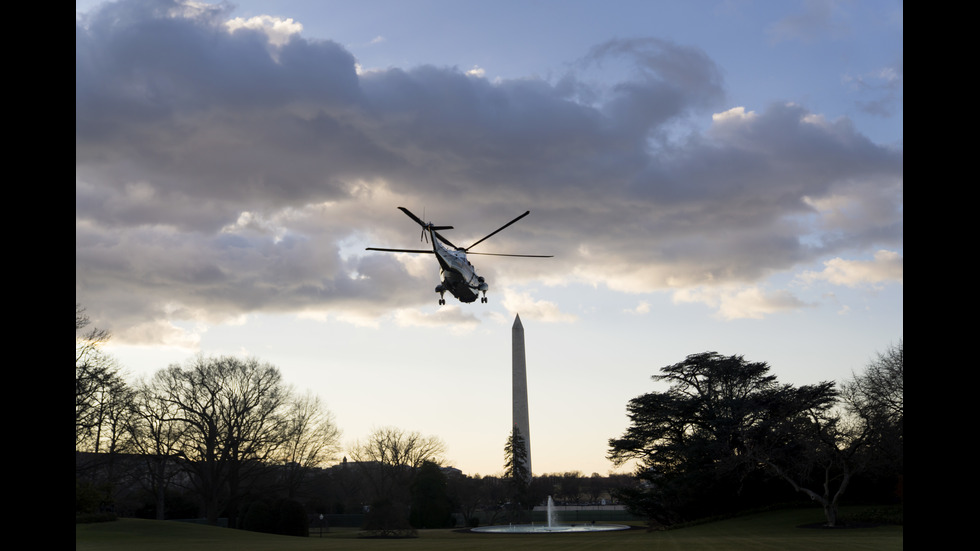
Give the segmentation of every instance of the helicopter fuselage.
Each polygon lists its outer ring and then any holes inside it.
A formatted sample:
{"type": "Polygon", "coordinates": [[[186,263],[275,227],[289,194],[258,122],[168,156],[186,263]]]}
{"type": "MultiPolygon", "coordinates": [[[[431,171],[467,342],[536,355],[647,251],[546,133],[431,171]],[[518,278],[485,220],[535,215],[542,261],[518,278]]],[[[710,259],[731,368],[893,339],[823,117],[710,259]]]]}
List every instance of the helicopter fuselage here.
{"type": "MultiPolygon", "coordinates": [[[[441,294],[447,291],[463,303],[470,303],[476,301],[480,292],[485,293],[489,288],[484,279],[477,274],[475,268],[468,260],[465,251],[451,249],[441,244],[436,237],[432,234],[433,251],[437,258],[440,266],[440,275],[441,283],[434,289],[441,294]]],[[[430,228],[430,234],[434,233],[430,228]]]]}

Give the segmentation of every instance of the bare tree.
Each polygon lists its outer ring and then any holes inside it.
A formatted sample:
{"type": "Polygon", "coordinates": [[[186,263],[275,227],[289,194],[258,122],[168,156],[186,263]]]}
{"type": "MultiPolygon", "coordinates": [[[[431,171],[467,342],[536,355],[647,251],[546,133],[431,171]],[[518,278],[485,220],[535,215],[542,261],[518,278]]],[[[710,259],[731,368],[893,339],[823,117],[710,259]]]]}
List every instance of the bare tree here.
{"type": "Polygon", "coordinates": [[[304,395],[295,397],[287,406],[285,414],[285,439],[276,456],[283,466],[284,483],[288,497],[293,498],[312,468],[320,466],[335,459],[340,450],[340,430],[335,423],[332,414],[324,408],[319,397],[309,392],[304,395]]]}
{"type": "Polygon", "coordinates": [[[841,385],[841,394],[846,409],[859,424],[863,425],[867,434],[869,473],[873,477],[883,480],[893,479],[898,486],[897,490],[901,491],[901,480],[904,470],[904,366],[903,344],[901,339],[898,344],[890,347],[870,361],[862,373],[854,374],[852,378],[841,385]]]}
{"type": "Polygon", "coordinates": [[[419,468],[426,460],[440,465],[446,448],[444,442],[436,436],[425,436],[417,431],[410,432],[397,428],[389,426],[375,429],[366,439],[356,442],[349,452],[354,461],[365,462],[376,462],[397,467],[419,468]]]}
{"type": "Polygon", "coordinates": [[[349,451],[349,455],[356,463],[371,485],[375,499],[387,499],[400,506],[408,504],[408,488],[411,476],[426,460],[441,465],[445,451],[445,445],[442,440],[434,436],[425,436],[418,432],[410,432],[390,426],[375,429],[366,439],[355,442],[349,451]]]}
{"type": "Polygon", "coordinates": [[[157,519],[161,520],[165,519],[165,493],[178,473],[176,459],[183,434],[188,425],[178,419],[178,406],[170,401],[166,400],[166,371],[160,371],[149,382],[141,381],[136,384],[131,405],[133,413],[129,420],[128,428],[133,449],[145,462],[147,475],[141,481],[154,498],[157,519]]]}
{"type": "Polygon", "coordinates": [[[184,368],[171,366],[158,375],[163,386],[164,398],[175,409],[173,421],[186,424],[177,453],[186,469],[192,474],[197,493],[201,496],[208,522],[216,525],[218,512],[226,506],[231,516],[235,515],[237,502],[244,486],[256,472],[283,445],[286,425],[283,410],[288,402],[289,394],[276,367],[251,359],[244,360],[232,357],[208,358],[199,357],[184,368]]]}
{"type": "Polygon", "coordinates": [[[893,427],[901,430],[904,422],[904,367],[903,344],[900,340],[898,345],[890,347],[883,353],[879,353],[875,359],[870,362],[862,374],[854,374],[852,379],[843,383],[841,393],[844,401],[850,411],[868,423],[893,427]]]}
{"type": "Polygon", "coordinates": [[[83,308],[76,303],[76,450],[97,452],[105,450],[105,439],[108,435],[110,447],[118,444],[118,433],[112,430],[120,419],[127,389],[116,361],[104,351],[103,346],[110,340],[110,333],[105,329],[93,328],[84,333],[79,333],[91,323],[83,308]],[[107,435],[102,433],[108,428],[107,435]]]}

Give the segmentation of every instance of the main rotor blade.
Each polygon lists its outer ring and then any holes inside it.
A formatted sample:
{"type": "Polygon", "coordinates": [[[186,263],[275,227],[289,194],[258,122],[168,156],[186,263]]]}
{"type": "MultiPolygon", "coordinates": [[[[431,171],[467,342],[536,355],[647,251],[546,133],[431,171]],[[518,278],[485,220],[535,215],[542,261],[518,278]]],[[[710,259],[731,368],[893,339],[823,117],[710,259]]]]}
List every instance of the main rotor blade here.
{"type": "Polygon", "coordinates": [[[411,212],[405,207],[398,207],[398,209],[402,210],[405,214],[411,218],[417,223],[424,228],[426,227],[426,224],[419,218],[411,212]]]}
{"type": "Polygon", "coordinates": [[[417,223],[425,229],[429,229],[438,230],[453,229],[453,226],[438,226],[423,222],[422,220],[412,213],[405,207],[397,207],[402,211],[411,218],[417,223]]]}
{"type": "Polygon", "coordinates": [[[539,258],[551,258],[555,255],[536,255],[514,254],[494,253],[472,252],[467,252],[468,255],[480,255],[497,256],[516,257],[539,258]]]}
{"type": "Polygon", "coordinates": [[[387,252],[419,253],[424,254],[434,254],[433,250],[404,249],[369,247],[364,250],[387,252]]]}
{"type": "MultiPolygon", "coordinates": [[[[455,249],[459,248],[437,232],[440,230],[453,229],[453,226],[439,226],[431,225],[431,229],[434,231],[436,237],[445,244],[455,249]]],[[[430,224],[424,222],[405,207],[398,207],[398,209],[402,210],[405,214],[411,218],[424,229],[430,229],[430,224]]]]}
{"type": "Polygon", "coordinates": [[[484,237],[478,241],[472,244],[464,250],[468,252],[469,250],[485,240],[513,224],[529,214],[529,210],[507,223],[488,235],[484,237]]]}

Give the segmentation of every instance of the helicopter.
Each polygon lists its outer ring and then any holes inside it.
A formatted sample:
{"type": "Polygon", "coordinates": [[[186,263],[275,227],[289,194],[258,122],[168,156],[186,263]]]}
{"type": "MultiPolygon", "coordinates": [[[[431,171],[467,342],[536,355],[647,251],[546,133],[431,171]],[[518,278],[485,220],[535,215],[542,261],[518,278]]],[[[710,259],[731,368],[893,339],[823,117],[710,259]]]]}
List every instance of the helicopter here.
{"type": "Polygon", "coordinates": [[[366,250],[375,251],[405,253],[435,254],[440,266],[440,283],[435,288],[435,292],[439,293],[439,305],[446,304],[444,295],[447,291],[463,303],[473,303],[480,297],[482,304],[487,302],[486,293],[489,287],[484,278],[478,275],[474,267],[467,259],[467,254],[536,258],[550,258],[554,255],[529,255],[471,252],[472,248],[528,215],[529,210],[467,247],[458,247],[437,232],[454,228],[451,226],[437,226],[430,222],[426,223],[405,207],[397,207],[422,227],[420,241],[424,238],[427,242],[431,237],[432,249],[404,249],[367,247],[366,250]]]}

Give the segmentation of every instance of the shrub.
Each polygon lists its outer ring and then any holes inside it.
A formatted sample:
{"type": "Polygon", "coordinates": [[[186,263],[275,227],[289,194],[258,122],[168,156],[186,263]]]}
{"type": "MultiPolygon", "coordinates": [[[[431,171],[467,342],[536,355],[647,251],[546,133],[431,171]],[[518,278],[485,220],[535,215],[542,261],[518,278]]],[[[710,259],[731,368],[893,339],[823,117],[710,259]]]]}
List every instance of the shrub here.
{"type": "Polygon", "coordinates": [[[242,521],[242,528],[249,531],[268,533],[275,533],[277,522],[277,517],[276,513],[270,505],[262,500],[251,503],[242,521]]]}
{"type": "Polygon", "coordinates": [[[83,513],[94,513],[98,512],[103,493],[92,482],[76,479],[76,515],[83,513]]]}
{"type": "Polygon", "coordinates": [[[309,519],[304,507],[298,502],[293,500],[285,499],[279,502],[278,519],[276,530],[276,534],[304,537],[308,537],[309,533],[309,519]]]}
{"type": "Polygon", "coordinates": [[[253,501],[248,507],[242,521],[242,528],[249,531],[304,537],[309,537],[309,521],[304,507],[298,501],[283,499],[272,504],[264,500],[253,501]]]}
{"type": "Polygon", "coordinates": [[[411,526],[402,508],[395,505],[388,499],[382,499],[372,503],[370,509],[365,517],[364,531],[360,533],[360,537],[398,538],[417,537],[417,532],[411,526]]]}

